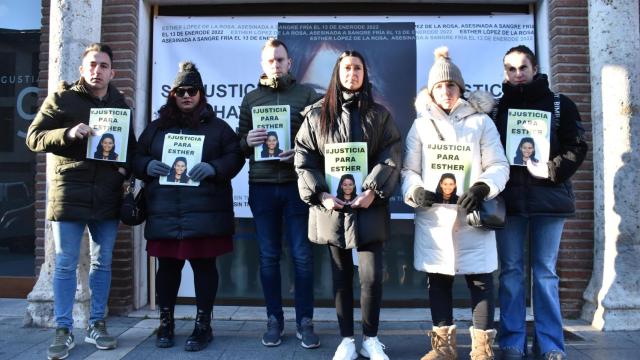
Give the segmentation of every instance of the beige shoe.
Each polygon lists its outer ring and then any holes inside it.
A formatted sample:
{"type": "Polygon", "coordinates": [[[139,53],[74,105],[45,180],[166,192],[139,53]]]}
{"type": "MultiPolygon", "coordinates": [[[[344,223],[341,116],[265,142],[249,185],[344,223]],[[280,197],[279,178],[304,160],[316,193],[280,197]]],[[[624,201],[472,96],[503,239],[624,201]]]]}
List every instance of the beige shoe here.
{"type": "Polygon", "coordinates": [[[470,360],[494,360],[494,353],[492,348],[497,332],[495,329],[484,330],[476,329],[472,325],[469,330],[472,342],[471,347],[470,360]]]}
{"type": "Polygon", "coordinates": [[[431,344],[432,350],[422,357],[421,360],[457,360],[456,341],[456,328],[455,324],[450,326],[444,326],[438,327],[434,326],[432,331],[427,332],[427,334],[431,339],[431,344]]]}

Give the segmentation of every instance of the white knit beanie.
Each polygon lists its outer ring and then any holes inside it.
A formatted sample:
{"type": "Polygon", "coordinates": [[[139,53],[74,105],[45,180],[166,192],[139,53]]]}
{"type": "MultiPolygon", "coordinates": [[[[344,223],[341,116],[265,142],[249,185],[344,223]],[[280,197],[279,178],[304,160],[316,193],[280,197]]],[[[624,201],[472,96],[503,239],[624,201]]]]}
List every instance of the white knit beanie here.
{"type": "Polygon", "coordinates": [[[444,46],[436,49],[434,51],[435,58],[434,63],[429,72],[428,81],[428,88],[429,94],[432,94],[433,87],[440,82],[447,81],[451,81],[457,84],[463,94],[465,90],[465,84],[460,69],[450,60],[449,53],[448,47],[444,46]]]}

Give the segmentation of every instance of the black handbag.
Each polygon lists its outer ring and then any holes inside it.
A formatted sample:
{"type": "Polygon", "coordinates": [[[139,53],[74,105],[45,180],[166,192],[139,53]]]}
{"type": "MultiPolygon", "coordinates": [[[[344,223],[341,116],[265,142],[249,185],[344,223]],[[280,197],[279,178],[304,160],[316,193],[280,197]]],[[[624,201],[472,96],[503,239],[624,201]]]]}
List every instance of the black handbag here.
{"type": "Polygon", "coordinates": [[[496,230],[504,228],[506,220],[506,209],[504,199],[499,195],[492,199],[483,201],[478,209],[467,214],[467,224],[473,227],[488,230],[496,230]]]}
{"type": "Polygon", "coordinates": [[[120,219],[122,223],[131,226],[139,225],[146,220],[145,190],[143,186],[135,195],[135,178],[132,177],[121,206],[120,211],[120,219]]]}

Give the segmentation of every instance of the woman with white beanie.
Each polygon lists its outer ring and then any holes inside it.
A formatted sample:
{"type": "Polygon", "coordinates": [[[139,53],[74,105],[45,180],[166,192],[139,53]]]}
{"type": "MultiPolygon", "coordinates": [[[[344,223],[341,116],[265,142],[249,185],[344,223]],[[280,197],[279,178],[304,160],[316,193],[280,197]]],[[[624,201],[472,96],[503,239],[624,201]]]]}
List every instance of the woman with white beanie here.
{"type": "Polygon", "coordinates": [[[460,69],[451,61],[447,47],[435,49],[435,61],[429,73],[428,86],[418,94],[415,104],[418,116],[407,135],[402,173],[402,189],[405,203],[415,208],[414,267],[427,273],[433,329],[427,333],[431,338],[432,349],[421,360],[457,359],[455,335],[456,329],[452,314],[452,287],[455,274],[464,275],[471,294],[473,325],[470,329],[472,341],[471,359],[493,359],[492,344],[497,333],[493,328],[494,306],[492,272],[497,269],[497,255],[494,231],[472,227],[466,223],[466,214],[477,209],[482,201],[495,197],[502,191],[508,179],[509,166],[494,123],[486,114],[492,109],[494,99],[487,93],[474,92],[467,101],[463,96],[465,85],[460,69]],[[446,204],[432,191],[443,173],[457,173],[458,204],[446,204]]]}

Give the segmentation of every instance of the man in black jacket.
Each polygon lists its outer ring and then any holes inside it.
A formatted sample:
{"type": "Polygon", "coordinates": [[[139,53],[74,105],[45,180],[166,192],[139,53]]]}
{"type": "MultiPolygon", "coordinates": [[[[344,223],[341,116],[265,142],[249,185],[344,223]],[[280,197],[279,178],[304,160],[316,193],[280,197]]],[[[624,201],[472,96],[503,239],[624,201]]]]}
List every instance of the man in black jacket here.
{"type": "MultiPolygon", "coordinates": [[[[127,159],[121,159],[117,162],[87,159],[87,142],[94,132],[88,124],[91,110],[97,108],[115,108],[128,109],[123,96],[110,82],[114,76],[112,65],[112,51],[106,44],[91,44],[82,55],[82,64],[79,69],[81,77],[76,83],[69,85],[63,83],[59,91],[49,94],[29,128],[26,141],[28,147],[33,151],[52,153],[53,171],[49,176],[47,207],[47,218],[51,223],[56,252],[55,270],[53,283],[54,297],[54,314],[57,326],[55,339],[48,349],[48,359],[65,359],[74,346],[72,310],[76,291],[76,272],[82,238],[85,228],[89,228],[91,261],[89,284],[91,292],[90,317],[85,341],[94,344],[99,349],[112,349],[116,347],[116,339],[107,332],[104,317],[111,283],[111,260],[119,222],[118,214],[122,196],[122,187],[126,173],[127,159]]],[[[129,125],[127,158],[132,157],[136,140],[129,125]]]]}
{"type": "Polygon", "coordinates": [[[507,220],[505,228],[496,232],[500,269],[500,287],[499,291],[500,317],[499,343],[503,359],[515,360],[523,358],[527,353],[525,290],[524,247],[528,237],[533,281],[532,292],[535,322],[533,351],[550,360],[566,359],[558,290],[558,277],[556,273],[556,262],[565,218],[575,213],[575,200],[570,179],[582,163],[587,153],[587,145],[583,138],[584,132],[576,105],[567,96],[555,94],[550,90],[546,75],[538,73],[538,65],[534,54],[528,47],[521,45],[508,50],[504,58],[505,80],[502,87],[504,95],[500,100],[495,119],[497,127],[511,163],[509,180],[503,193],[507,209],[507,220]],[[517,122],[536,125],[532,128],[519,126],[517,122]]]}
{"type": "Polygon", "coordinates": [[[260,256],[260,275],[266,304],[268,320],[267,332],[263,335],[262,342],[264,346],[276,346],[281,343],[284,327],[281,290],[280,259],[282,251],[281,241],[283,231],[286,236],[293,260],[295,277],[295,299],[297,336],[304,348],[314,348],[319,346],[319,338],[313,331],[312,319],[313,315],[313,259],[311,247],[307,237],[308,221],[308,206],[298,197],[297,178],[293,164],[294,151],[290,146],[303,120],[300,111],[320,98],[312,88],[297,83],[289,72],[292,63],[285,44],[275,39],[270,39],[264,45],[261,56],[261,64],[264,72],[260,78],[258,87],[243,98],[239,121],[240,146],[250,160],[249,181],[249,201],[256,227],[256,236],[259,244],[260,256]],[[268,160],[262,161],[254,156],[256,147],[260,148],[268,139],[268,129],[255,127],[252,122],[252,109],[257,106],[272,106],[275,105],[289,105],[289,149],[268,160]],[[283,219],[286,223],[283,229],[283,219]]]}

